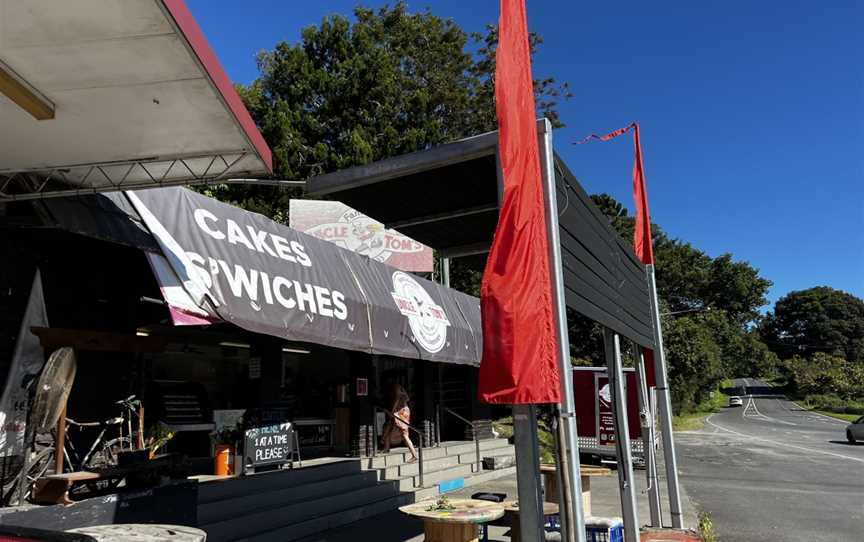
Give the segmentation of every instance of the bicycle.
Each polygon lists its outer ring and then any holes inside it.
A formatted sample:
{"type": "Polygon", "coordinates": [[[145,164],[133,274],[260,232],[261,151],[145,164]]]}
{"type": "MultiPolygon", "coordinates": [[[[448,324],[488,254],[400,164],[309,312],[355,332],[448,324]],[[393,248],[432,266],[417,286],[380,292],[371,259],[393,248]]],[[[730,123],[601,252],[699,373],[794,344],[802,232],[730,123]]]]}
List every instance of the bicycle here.
{"type": "MultiPolygon", "coordinates": [[[[66,418],[67,427],[82,431],[91,428],[100,428],[86,452],[82,455],[68,435],[64,442],[64,472],[93,471],[117,466],[119,452],[134,449],[133,443],[137,437],[137,432],[132,430],[132,416],[137,415],[136,408],[140,404],[134,395],[115,403],[122,407],[121,415],[97,422],[79,422],[70,418],[66,418]],[[119,437],[106,438],[111,428],[118,428],[119,437]],[[124,426],[129,427],[124,435],[124,426]]],[[[37,480],[55,469],[56,434],[53,443],[37,445],[37,450],[31,453],[25,484],[24,499],[30,498],[32,488],[37,480]]],[[[80,495],[85,492],[97,493],[116,488],[122,479],[97,480],[70,489],[70,496],[80,495]]],[[[12,503],[21,480],[17,476],[2,488],[3,503],[12,503]]],[[[22,463],[18,470],[24,468],[22,463]]]]}

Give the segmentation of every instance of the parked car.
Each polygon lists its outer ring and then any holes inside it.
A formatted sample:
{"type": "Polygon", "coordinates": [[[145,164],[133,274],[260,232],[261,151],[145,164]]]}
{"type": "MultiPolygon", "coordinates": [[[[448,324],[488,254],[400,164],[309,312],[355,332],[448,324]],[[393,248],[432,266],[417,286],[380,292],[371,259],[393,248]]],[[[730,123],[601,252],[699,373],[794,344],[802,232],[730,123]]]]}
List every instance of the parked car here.
{"type": "Polygon", "coordinates": [[[857,441],[864,441],[864,415],[852,423],[847,426],[846,433],[847,439],[849,443],[853,444],[857,441]]]}
{"type": "Polygon", "coordinates": [[[731,396],[729,399],[729,407],[739,407],[743,406],[743,402],[740,396],[731,396]]]}

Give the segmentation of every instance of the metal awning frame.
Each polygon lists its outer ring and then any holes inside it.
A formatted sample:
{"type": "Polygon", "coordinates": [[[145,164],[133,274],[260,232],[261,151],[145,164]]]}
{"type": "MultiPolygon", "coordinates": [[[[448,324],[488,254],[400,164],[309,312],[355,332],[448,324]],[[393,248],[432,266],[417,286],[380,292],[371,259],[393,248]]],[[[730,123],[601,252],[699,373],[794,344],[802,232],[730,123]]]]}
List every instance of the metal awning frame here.
{"type": "Polygon", "coordinates": [[[233,183],[281,185],[289,181],[270,181],[263,179],[233,178],[228,177],[247,173],[237,167],[244,159],[255,155],[247,150],[240,150],[196,156],[164,157],[136,160],[78,164],[45,168],[36,168],[16,170],[0,170],[0,202],[33,200],[101,193],[195,184],[229,184],[233,183]],[[207,163],[203,169],[192,165],[193,161],[207,163]],[[82,185],[75,188],[62,188],[66,186],[75,186],[75,182],[82,185]],[[89,181],[100,184],[85,185],[89,181]]]}

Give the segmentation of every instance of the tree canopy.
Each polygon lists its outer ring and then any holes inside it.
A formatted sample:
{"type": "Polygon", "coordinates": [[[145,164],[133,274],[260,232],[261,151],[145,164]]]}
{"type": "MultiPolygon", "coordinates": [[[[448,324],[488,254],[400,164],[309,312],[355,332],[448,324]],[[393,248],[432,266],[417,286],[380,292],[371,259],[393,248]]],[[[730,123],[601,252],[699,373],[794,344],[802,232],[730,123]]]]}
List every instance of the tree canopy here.
{"type": "MultiPolygon", "coordinates": [[[[260,78],[238,90],[274,154],[274,173],[279,179],[304,180],[317,175],[422,149],[497,128],[494,107],[494,57],[497,44],[497,29],[490,25],[484,33],[468,34],[452,20],[440,18],[428,10],[411,14],[404,1],[378,9],[354,8],[354,20],[334,14],[303,30],[299,43],[282,43],[258,56],[260,78]]],[[[284,221],[288,198],[298,195],[278,188],[231,185],[212,190],[212,195],[284,221]]],[[[556,82],[551,76],[535,80],[538,112],[551,119],[555,126],[562,125],[555,108],[558,100],[571,96],[568,85],[556,82]]],[[[543,41],[534,33],[531,37],[532,51],[543,41]]]]}
{"type": "Polygon", "coordinates": [[[762,326],[762,335],[774,351],[783,358],[789,358],[795,355],[807,356],[817,352],[840,357],[854,363],[864,363],[864,300],[850,294],[825,286],[821,286],[790,293],[778,300],[772,312],[768,314],[762,326]]]}

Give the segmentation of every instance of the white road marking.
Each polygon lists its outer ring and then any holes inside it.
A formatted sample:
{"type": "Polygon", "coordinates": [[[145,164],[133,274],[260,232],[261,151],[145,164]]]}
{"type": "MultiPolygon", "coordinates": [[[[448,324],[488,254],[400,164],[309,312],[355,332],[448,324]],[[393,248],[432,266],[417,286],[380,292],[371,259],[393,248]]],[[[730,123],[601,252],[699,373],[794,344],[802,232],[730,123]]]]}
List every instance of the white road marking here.
{"type": "Polygon", "coordinates": [[[815,420],[820,421],[827,421],[836,424],[844,425],[848,425],[848,422],[831,417],[805,408],[796,402],[790,401],[791,402],[803,411],[811,415],[816,416],[815,420]]]}
{"type": "Polygon", "coordinates": [[[864,458],[859,458],[821,450],[808,448],[791,444],[779,442],[738,432],[719,425],[711,421],[713,414],[706,417],[706,423],[721,430],[747,439],[760,441],[784,448],[795,449],[813,453],[831,456],[854,461],[864,463],[864,458]]]}
{"type": "Polygon", "coordinates": [[[792,425],[794,426],[798,424],[790,422],[777,419],[766,416],[760,413],[757,406],[756,401],[751,398],[753,405],[754,409],[758,415],[768,420],[783,424],[792,425]]]}

